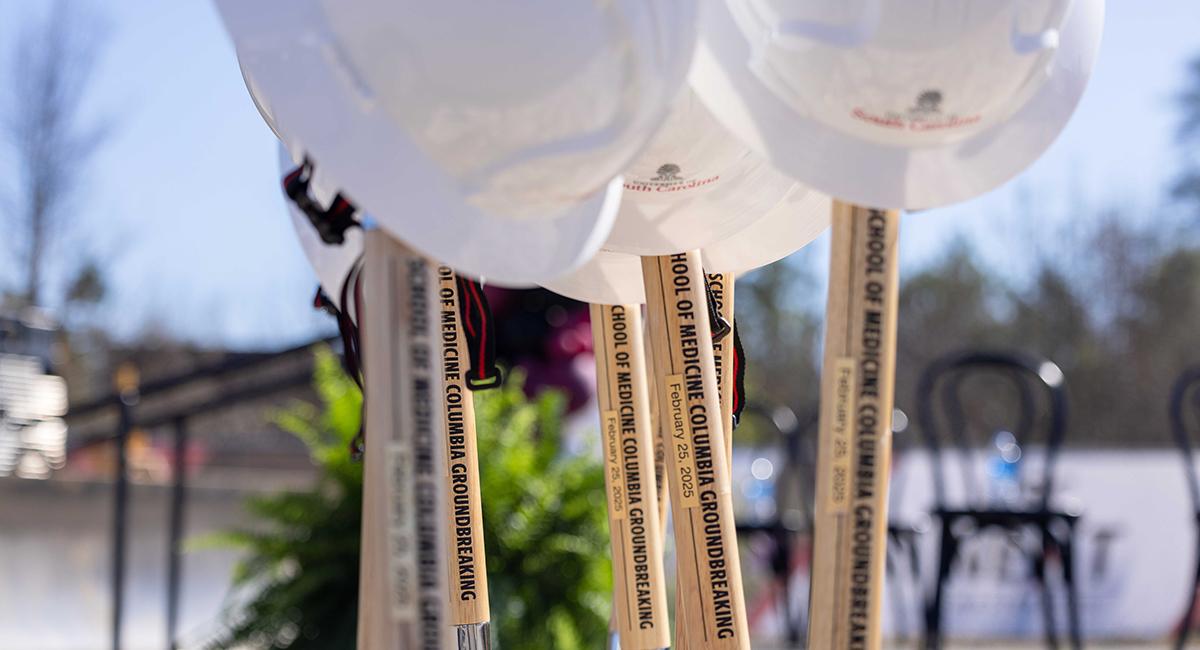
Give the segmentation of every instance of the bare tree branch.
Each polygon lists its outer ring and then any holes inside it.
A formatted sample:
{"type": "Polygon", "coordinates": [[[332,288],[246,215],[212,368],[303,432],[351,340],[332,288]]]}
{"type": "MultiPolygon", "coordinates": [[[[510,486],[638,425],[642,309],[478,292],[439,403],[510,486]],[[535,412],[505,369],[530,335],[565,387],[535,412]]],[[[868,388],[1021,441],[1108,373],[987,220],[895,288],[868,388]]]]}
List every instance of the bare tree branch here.
{"type": "Polygon", "coordinates": [[[24,266],[22,301],[30,306],[42,304],[46,269],[51,260],[50,247],[73,223],[75,214],[67,209],[83,182],[92,157],[105,140],[109,130],[103,125],[80,126],[80,114],[104,39],[97,20],[80,3],[56,0],[41,20],[31,20],[15,38],[11,72],[11,106],[0,125],[0,129],[11,148],[17,168],[16,196],[10,203],[7,215],[18,257],[24,266]]]}
{"type": "Polygon", "coordinates": [[[1196,153],[1200,148],[1200,56],[1196,56],[1189,64],[1183,90],[1177,97],[1181,111],[1181,117],[1178,127],[1177,135],[1184,154],[1183,169],[1176,178],[1172,190],[1173,195],[1177,198],[1194,203],[1200,203],[1200,156],[1196,153]]]}

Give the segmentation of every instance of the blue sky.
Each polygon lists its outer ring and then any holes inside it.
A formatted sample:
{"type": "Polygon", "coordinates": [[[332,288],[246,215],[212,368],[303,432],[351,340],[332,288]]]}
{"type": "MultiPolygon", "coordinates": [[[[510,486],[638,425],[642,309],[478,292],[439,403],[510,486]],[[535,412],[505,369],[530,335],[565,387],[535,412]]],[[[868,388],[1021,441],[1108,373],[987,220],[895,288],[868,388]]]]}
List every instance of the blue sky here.
{"type": "MultiPolygon", "coordinates": [[[[211,3],[203,0],[125,0],[95,4],[106,16],[110,35],[85,115],[114,118],[120,129],[96,161],[79,217],[80,231],[57,254],[71,256],[94,252],[108,257],[113,296],[102,317],[117,333],[129,337],[151,326],[199,341],[245,346],[286,344],[307,338],[327,323],[309,307],[315,281],[292,235],[278,187],[274,140],[245,93],[231,48],[211,3]]],[[[1048,153],[1013,182],[971,202],[906,217],[901,242],[902,265],[907,271],[930,262],[950,238],[965,237],[988,265],[1001,269],[1019,259],[1021,237],[1058,235],[1075,215],[1070,208],[1082,196],[1089,205],[1118,204],[1137,216],[1158,207],[1180,155],[1172,140],[1177,116],[1174,100],[1188,60],[1200,53],[1200,1],[1161,0],[1151,3],[1109,1],[1105,36],[1095,75],[1072,122],[1048,153]],[[1036,203],[1036,218],[1027,208],[1036,203]]],[[[7,83],[7,48],[14,26],[30,14],[31,2],[0,0],[0,89],[7,83]]],[[[15,269],[0,257],[0,280],[13,281],[15,269]]],[[[9,173],[9,162],[0,157],[0,173],[9,173]]],[[[811,258],[820,264],[822,241],[811,258]]]]}

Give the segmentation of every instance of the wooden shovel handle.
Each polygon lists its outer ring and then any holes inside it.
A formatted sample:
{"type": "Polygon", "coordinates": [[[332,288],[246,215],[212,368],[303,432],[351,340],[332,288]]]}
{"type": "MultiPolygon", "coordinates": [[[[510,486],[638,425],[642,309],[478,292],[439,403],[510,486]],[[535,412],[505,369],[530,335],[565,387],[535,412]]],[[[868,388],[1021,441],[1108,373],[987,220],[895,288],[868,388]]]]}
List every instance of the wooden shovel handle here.
{"type": "Polygon", "coordinates": [[[362,325],[363,358],[365,362],[366,436],[358,632],[358,647],[371,650],[444,647],[447,635],[446,592],[443,543],[444,502],[421,496],[438,494],[445,482],[445,458],[440,441],[444,436],[441,419],[436,417],[439,377],[432,363],[438,349],[435,314],[436,277],[432,265],[380,231],[367,232],[363,276],[366,297],[362,325]]]}
{"type": "Polygon", "coordinates": [[[672,507],[682,608],[677,612],[686,622],[691,648],[750,648],[733,513],[723,419],[720,410],[708,310],[699,251],[643,259],[644,277],[661,422],[666,440],[668,485],[672,507]]]}
{"type": "Polygon", "coordinates": [[[606,493],[613,558],[615,627],[623,650],[654,650],[670,646],[670,632],[663,558],[663,547],[654,469],[654,445],[651,426],[641,310],[639,305],[591,305],[590,311],[597,371],[597,390],[605,464],[606,493]]]}
{"type": "Polygon", "coordinates": [[[897,256],[899,213],[834,203],[818,446],[814,554],[811,590],[809,648],[865,648],[875,650],[881,647],[881,612],[887,536],[887,500],[890,466],[898,287],[897,256]]]}
{"type": "Polygon", "coordinates": [[[457,277],[451,268],[443,266],[438,268],[438,330],[440,349],[438,369],[441,375],[442,397],[440,401],[445,428],[445,451],[447,459],[446,516],[448,603],[449,623],[456,626],[479,625],[490,622],[487,570],[484,541],[475,413],[472,391],[468,387],[469,353],[460,315],[457,277]]]}

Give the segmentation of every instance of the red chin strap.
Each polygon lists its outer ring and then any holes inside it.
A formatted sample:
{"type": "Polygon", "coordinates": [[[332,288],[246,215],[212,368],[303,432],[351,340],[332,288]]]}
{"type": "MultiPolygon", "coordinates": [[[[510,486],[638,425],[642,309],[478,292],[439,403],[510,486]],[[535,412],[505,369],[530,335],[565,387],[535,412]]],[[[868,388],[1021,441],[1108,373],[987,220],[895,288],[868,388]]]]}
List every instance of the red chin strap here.
{"type": "Polygon", "coordinates": [[[459,309],[468,349],[470,364],[465,383],[472,390],[485,390],[498,387],[502,381],[502,373],[496,365],[495,341],[496,335],[494,322],[486,296],[480,283],[456,274],[459,299],[459,309]]]}
{"type": "Polygon", "coordinates": [[[737,321],[732,325],[733,347],[733,369],[734,377],[732,395],[732,404],[733,426],[737,428],[746,403],[745,375],[746,363],[746,356],[740,336],[737,321]]]}
{"type": "MultiPolygon", "coordinates": [[[[306,155],[303,162],[295,169],[284,176],[282,183],[285,194],[306,217],[325,245],[344,245],[346,231],[350,228],[359,226],[356,207],[341,194],[337,194],[328,208],[324,208],[310,195],[310,188],[314,165],[306,155]]],[[[360,259],[353,267],[344,281],[340,291],[340,311],[319,287],[314,300],[314,307],[324,310],[336,318],[343,345],[342,363],[345,370],[361,390],[363,386],[363,370],[361,362],[357,322],[362,301],[360,277],[361,263],[360,259]],[[351,304],[352,296],[356,312],[353,319],[347,311],[347,306],[351,304]]],[[[361,422],[360,429],[351,444],[351,453],[354,458],[361,458],[364,445],[364,430],[361,422]]]]}
{"type": "MultiPolygon", "coordinates": [[[[340,294],[342,308],[340,311],[319,286],[313,301],[314,307],[332,315],[336,320],[343,345],[343,352],[341,359],[343,369],[361,390],[363,389],[364,373],[361,360],[359,330],[355,323],[361,318],[362,290],[360,279],[361,259],[355,263],[343,284],[340,294]],[[345,308],[350,304],[349,297],[354,296],[355,315],[352,319],[345,308]]],[[[355,460],[360,459],[365,448],[365,421],[361,420],[359,430],[349,446],[351,455],[355,460]]]]}

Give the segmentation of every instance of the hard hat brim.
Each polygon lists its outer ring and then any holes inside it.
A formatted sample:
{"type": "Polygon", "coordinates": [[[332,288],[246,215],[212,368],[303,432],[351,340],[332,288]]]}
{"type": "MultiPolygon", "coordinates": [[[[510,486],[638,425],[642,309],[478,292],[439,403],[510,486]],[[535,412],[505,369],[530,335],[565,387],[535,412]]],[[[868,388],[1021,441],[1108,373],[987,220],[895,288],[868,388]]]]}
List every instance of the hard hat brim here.
{"type": "Polygon", "coordinates": [[[701,14],[701,38],[689,77],[692,87],[723,124],[784,173],[831,196],[857,204],[883,208],[923,209],[964,201],[998,187],[1028,166],[1050,146],[1071,116],[1084,91],[1096,57],[1104,15],[1104,0],[1075,1],[1063,26],[1060,51],[1056,53],[1048,80],[1013,117],[968,139],[942,147],[910,148],[882,145],[855,138],[795,112],[765,86],[748,65],[751,49],[746,35],[739,29],[724,0],[704,3],[701,14]]]}
{"type": "MultiPolygon", "coordinates": [[[[831,198],[814,191],[800,191],[797,201],[789,204],[787,210],[777,209],[735,234],[701,249],[705,272],[744,273],[779,260],[812,242],[829,226],[831,215],[831,198]]],[[[545,288],[570,298],[596,304],[640,304],[645,302],[645,297],[640,256],[611,250],[604,248],[581,267],[563,276],[543,283],[545,288]]]]}
{"type": "Polygon", "coordinates": [[[742,230],[727,238],[701,249],[704,271],[711,273],[727,273],[742,274],[780,260],[812,242],[829,227],[831,219],[832,201],[829,197],[814,190],[809,190],[800,194],[797,201],[790,204],[787,210],[776,210],[742,230]]]}
{"type": "Polygon", "coordinates": [[[648,203],[632,201],[627,188],[616,220],[603,247],[608,250],[639,255],[664,255],[708,247],[730,238],[761,221],[774,219],[776,215],[785,215],[803,212],[815,191],[808,189],[764,163],[741,178],[722,179],[722,185],[707,193],[665,203],[648,203]],[[753,204],[762,196],[778,196],[780,201],[764,212],[753,204]],[[761,213],[751,214],[756,209],[761,213]]]}
{"type": "Polygon", "coordinates": [[[501,286],[528,286],[574,269],[590,258],[605,240],[620,206],[621,184],[619,178],[562,213],[522,219],[493,215],[470,204],[451,178],[418,149],[414,143],[373,105],[351,91],[349,73],[332,65],[328,41],[314,31],[322,22],[321,8],[312,0],[218,0],[217,5],[235,42],[241,64],[270,103],[277,131],[295,140],[284,143],[290,150],[307,154],[329,179],[352,184],[339,188],[345,196],[372,217],[377,225],[436,261],[501,286]]]}
{"type": "Polygon", "coordinates": [[[644,304],[645,297],[640,256],[601,249],[582,266],[569,273],[541,284],[544,288],[569,298],[593,304],[614,305],[644,304]]]}

